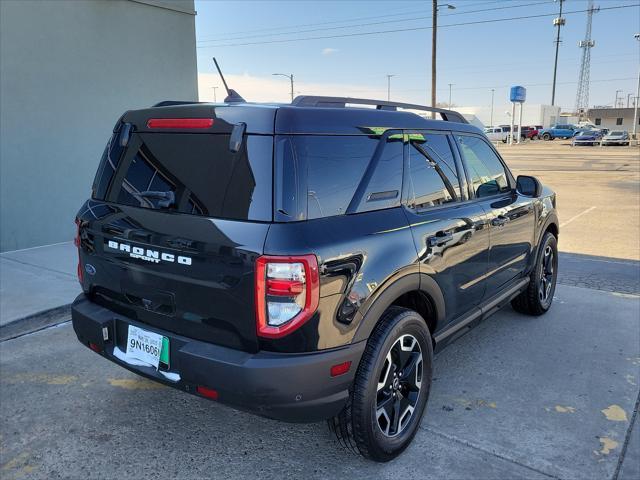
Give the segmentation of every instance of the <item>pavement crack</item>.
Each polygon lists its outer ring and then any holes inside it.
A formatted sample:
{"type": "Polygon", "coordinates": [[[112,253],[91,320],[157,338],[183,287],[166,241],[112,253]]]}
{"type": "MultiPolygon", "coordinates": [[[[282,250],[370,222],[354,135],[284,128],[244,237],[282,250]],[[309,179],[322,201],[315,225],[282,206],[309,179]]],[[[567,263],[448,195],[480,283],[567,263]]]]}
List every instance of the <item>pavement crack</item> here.
{"type": "Polygon", "coordinates": [[[640,406],[640,391],[639,391],[629,425],[625,437],[616,468],[611,480],[617,480],[621,470],[624,459],[626,454],[627,448],[631,438],[632,430],[634,426],[638,413],[640,406]]]}
{"type": "Polygon", "coordinates": [[[420,426],[420,429],[428,432],[432,434],[440,436],[448,440],[456,442],[468,447],[517,465],[552,479],[559,480],[562,478],[557,476],[533,467],[514,458],[492,451],[470,442],[466,440],[463,440],[451,435],[424,426],[420,426]]]}

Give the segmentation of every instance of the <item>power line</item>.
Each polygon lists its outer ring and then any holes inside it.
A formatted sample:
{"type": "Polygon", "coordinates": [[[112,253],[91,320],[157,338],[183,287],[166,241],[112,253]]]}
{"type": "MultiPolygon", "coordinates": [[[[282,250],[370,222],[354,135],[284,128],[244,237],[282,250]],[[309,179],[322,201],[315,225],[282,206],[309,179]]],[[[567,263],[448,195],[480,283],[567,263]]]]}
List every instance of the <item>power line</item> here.
{"type": "MultiPolygon", "coordinates": [[[[363,17],[359,17],[348,19],[330,21],[306,24],[300,24],[288,26],[272,27],[260,29],[255,29],[244,31],[229,32],[228,34],[223,34],[214,35],[214,37],[220,37],[220,40],[232,40],[244,38],[245,37],[226,37],[229,34],[234,35],[248,33],[254,33],[264,31],[282,30],[293,29],[304,27],[310,27],[324,25],[329,25],[333,24],[364,20],[369,20],[410,15],[420,13],[430,12],[431,9],[426,10],[422,9],[419,10],[393,14],[389,14],[363,17]]],[[[499,3],[521,1],[523,0],[495,0],[487,2],[473,4],[472,7],[477,7],[483,5],[489,5],[499,3]]],[[[215,38],[209,38],[209,40],[214,41],[217,39],[215,38]]],[[[206,40],[204,37],[202,40],[206,40]]]]}
{"type": "MultiPolygon", "coordinates": [[[[390,20],[357,24],[318,28],[288,32],[273,33],[267,34],[260,34],[237,37],[228,38],[217,40],[210,39],[208,40],[199,40],[197,43],[219,42],[224,41],[257,38],[278,36],[312,32],[319,31],[333,30],[349,28],[356,28],[384,24],[431,19],[432,15],[427,16],[413,17],[404,19],[390,20]]],[[[458,15],[462,15],[508,9],[530,7],[534,6],[549,5],[545,0],[540,2],[491,8],[489,9],[485,8],[476,10],[462,11],[444,14],[440,14],[439,17],[458,15]]]]}
{"type": "MultiPolygon", "coordinates": [[[[279,43],[286,43],[315,40],[376,35],[403,32],[430,30],[432,26],[425,26],[423,27],[415,27],[399,29],[395,29],[367,32],[354,33],[335,35],[308,37],[289,39],[283,39],[241,43],[234,43],[228,44],[199,46],[195,48],[213,48],[243,46],[260,45],[279,43]]],[[[503,18],[481,20],[451,24],[440,25],[439,28],[463,26],[493,23],[500,22],[548,17],[557,15],[554,13],[531,15],[503,18]]],[[[622,5],[610,7],[602,7],[599,11],[615,10],[629,8],[638,8],[640,5],[635,4],[633,5],[622,5]]],[[[571,11],[565,12],[565,15],[583,13],[588,10],[585,9],[571,11]]]]}

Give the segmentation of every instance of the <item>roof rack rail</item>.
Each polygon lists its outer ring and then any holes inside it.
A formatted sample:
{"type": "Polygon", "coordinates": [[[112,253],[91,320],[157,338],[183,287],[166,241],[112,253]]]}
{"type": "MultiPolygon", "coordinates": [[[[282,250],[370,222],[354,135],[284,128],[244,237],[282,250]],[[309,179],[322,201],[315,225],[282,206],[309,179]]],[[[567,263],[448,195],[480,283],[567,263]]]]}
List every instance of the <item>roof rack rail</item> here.
{"type": "Polygon", "coordinates": [[[152,108],[157,107],[170,106],[179,105],[198,104],[205,103],[207,102],[189,101],[179,101],[165,100],[167,101],[162,101],[153,105],[152,104],[152,108]]]}
{"type": "Polygon", "coordinates": [[[345,108],[347,104],[366,105],[373,105],[379,110],[397,111],[398,108],[419,110],[437,113],[441,116],[442,120],[460,123],[469,123],[460,113],[451,110],[429,107],[421,105],[395,102],[378,100],[344,97],[316,96],[297,96],[290,105],[302,107],[345,108]]]}

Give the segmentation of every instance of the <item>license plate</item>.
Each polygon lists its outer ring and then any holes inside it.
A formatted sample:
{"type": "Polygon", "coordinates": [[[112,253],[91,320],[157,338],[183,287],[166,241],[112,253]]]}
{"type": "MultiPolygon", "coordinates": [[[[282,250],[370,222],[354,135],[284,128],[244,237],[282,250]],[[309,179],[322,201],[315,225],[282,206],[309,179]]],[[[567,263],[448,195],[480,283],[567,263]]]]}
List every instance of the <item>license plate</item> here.
{"type": "Polygon", "coordinates": [[[158,369],[160,362],[169,366],[169,342],[167,337],[143,329],[129,324],[126,355],[129,357],[148,363],[158,369]]]}

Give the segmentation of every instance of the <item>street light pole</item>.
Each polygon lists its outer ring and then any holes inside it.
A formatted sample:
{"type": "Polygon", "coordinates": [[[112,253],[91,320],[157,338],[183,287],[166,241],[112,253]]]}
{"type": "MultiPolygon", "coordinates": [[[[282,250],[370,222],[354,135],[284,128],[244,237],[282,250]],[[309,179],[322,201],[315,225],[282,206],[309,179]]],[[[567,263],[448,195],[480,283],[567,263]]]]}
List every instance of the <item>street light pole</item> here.
{"type": "Polygon", "coordinates": [[[390,86],[391,78],[395,76],[394,74],[387,74],[387,82],[388,86],[387,90],[388,90],[387,100],[390,101],[390,86]]]}
{"type": "Polygon", "coordinates": [[[494,102],[494,95],[495,89],[491,89],[491,102],[490,121],[490,126],[493,126],[493,120],[494,102]]]}
{"type": "Polygon", "coordinates": [[[220,88],[216,86],[214,86],[212,87],[214,94],[214,103],[217,103],[217,97],[216,92],[217,88],[220,88]]]}
{"type": "Polygon", "coordinates": [[[452,96],[452,83],[449,83],[449,99],[448,106],[449,110],[451,108],[452,96]]]}
{"type": "Polygon", "coordinates": [[[294,98],[294,76],[293,74],[287,75],[289,74],[276,73],[271,74],[274,76],[283,76],[289,78],[291,87],[291,93],[290,91],[291,98],[291,102],[293,102],[294,98]]]}

